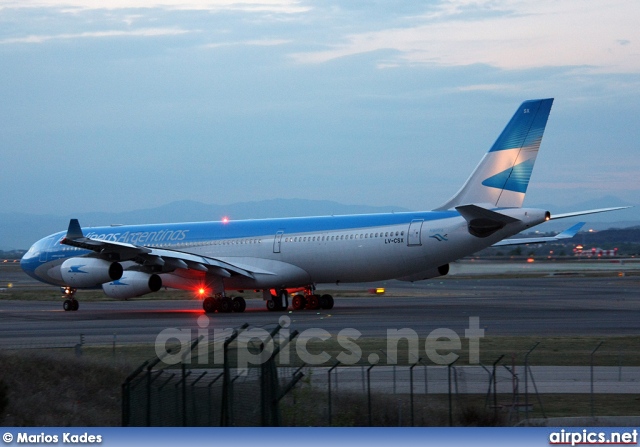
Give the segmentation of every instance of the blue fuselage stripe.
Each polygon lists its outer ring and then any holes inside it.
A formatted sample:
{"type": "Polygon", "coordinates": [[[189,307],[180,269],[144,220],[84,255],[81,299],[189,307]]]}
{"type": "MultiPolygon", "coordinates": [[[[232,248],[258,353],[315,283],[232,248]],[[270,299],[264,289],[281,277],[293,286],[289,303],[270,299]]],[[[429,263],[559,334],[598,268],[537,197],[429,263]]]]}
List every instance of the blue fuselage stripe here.
{"type": "MultiPolygon", "coordinates": [[[[183,242],[195,242],[227,239],[256,237],[275,234],[279,231],[289,234],[300,234],[382,227],[391,225],[408,224],[413,220],[418,219],[429,221],[460,216],[456,211],[444,211],[440,212],[427,212],[334,216],[230,221],[226,222],[196,222],[165,224],[156,224],[107,227],[83,228],[85,237],[103,239],[109,241],[150,246],[183,242]]],[[[60,238],[64,236],[66,232],[61,232],[56,235],[60,238]]]]}

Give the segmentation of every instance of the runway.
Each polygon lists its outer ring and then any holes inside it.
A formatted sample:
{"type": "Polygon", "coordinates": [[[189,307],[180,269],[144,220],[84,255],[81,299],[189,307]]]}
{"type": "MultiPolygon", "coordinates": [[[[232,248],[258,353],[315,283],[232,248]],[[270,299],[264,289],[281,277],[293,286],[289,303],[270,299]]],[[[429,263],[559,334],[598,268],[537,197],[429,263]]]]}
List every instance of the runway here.
{"type": "MultiPolygon", "coordinates": [[[[367,284],[331,289],[337,303],[331,311],[306,311],[268,312],[262,300],[247,300],[247,312],[240,314],[210,314],[208,329],[232,328],[248,322],[252,327],[274,327],[282,315],[290,317],[290,330],[323,329],[334,335],[346,328],[356,329],[365,337],[384,337],[389,329],[411,328],[422,337],[439,328],[452,329],[462,336],[468,327],[470,317],[477,317],[486,335],[519,336],[603,336],[640,334],[640,278],[631,276],[598,278],[549,276],[540,278],[462,279],[451,278],[417,284],[394,282],[386,283],[387,295],[378,296],[344,297],[341,293],[348,295],[355,289],[366,290],[367,284]]],[[[188,329],[195,334],[199,328],[197,318],[203,314],[200,301],[163,301],[149,300],[80,302],[79,312],[63,312],[60,301],[22,301],[0,300],[0,346],[77,343],[82,333],[86,342],[109,343],[116,337],[118,344],[154,342],[160,332],[166,328],[188,329]]]]}

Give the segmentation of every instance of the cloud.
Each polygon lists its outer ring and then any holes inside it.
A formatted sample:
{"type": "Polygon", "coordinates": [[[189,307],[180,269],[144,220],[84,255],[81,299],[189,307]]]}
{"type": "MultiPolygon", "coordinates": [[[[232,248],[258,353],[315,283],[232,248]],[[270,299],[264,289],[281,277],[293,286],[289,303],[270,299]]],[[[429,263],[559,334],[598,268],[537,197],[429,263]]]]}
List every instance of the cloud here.
{"type": "MultiPolygon", "coordinates": [[[[393,50],[397,52],[396,63],[406,65],[460,66],[480,64],[511,70],[545,67],[574,66],[586,66],[598,71],[622,73],[640,73],[640,51],[636,43],[640,34],[636,19],[636,0],[596,0],[586,3],[581,0],[567,0],[560,2],[553,0],[520,1],[510,0],[451,0],[440,4],[425,14],[404,21],[410,25],[352,34],[343,37],[343,42],[330,46],[327,50],[296,53],[291,56],[301,64],[323,63],[334,59],[381,50],[393,50]]],[[[394,65],[387,60],[385,66],[394,65]]]]}
{"type": "Polygon", "coordinates": [[[128,37],[145,37],[174,36],[192,32],[186,30],[171,28],[148,28],[146,29],[132,30],[128,31],[122,30],[97,31],[91,32],[69,33],[50,35],[30,35],[22,37],[9,38],[0,40],[0,44],[31,43],[35,44],[42,43],[54,40],[65,40],[93,38],[128,37]]]}
{"type": "Polygon", "coordinates": [[[119,9],[158,8],[178,10],[202,10],[211,11],[232,10],[262,12],[297,13],[308,11],[308,7],[301,6],[297,0],[150,0],[104,0],[100,1],[88,0],[4,0],[0,9],[17,8],[58,8],[68,10],[91,10],[100,9],[115,10],[119,9]]]}
{"type": "Polygon", "coordinates": [[[292,42],[291,40],[281,39],[264,39],[260,40],[252,40],[232,42],[216,43],[212,43],[203,46],[206,48],[217,48],[231,46],[275,46],[284,45],[292,42]]]}

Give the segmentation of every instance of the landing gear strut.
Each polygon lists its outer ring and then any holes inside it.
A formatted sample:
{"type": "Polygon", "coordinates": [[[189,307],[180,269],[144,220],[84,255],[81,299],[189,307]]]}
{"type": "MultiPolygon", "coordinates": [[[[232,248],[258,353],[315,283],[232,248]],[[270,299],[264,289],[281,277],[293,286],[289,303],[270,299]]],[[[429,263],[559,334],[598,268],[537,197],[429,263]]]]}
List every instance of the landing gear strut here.
{"type": "Polygon", "coordinates": [[[63,307],[64,311],[77,311],[79,308],[79,302],[75,298],[75,294],[77,290],[76,288],[66,287],[62,287],[61,290],[63,295],[62,298],[65,299],[63,303],[63,307]]]}
{"type": "Polygon", "coordinates": [[[235,297],[229,297],[218,295],[214,297],[206,297],[203,301],[203,308],[206,313],[212,313],[216,312],[223,313],[228,313],[233,312],[240,313],[245,311],[246,307],[246,302],[243,297],[239,296],[235,297]]]}
{"type": "Polygon", "coordinates": [[[269,311],[282,311],[288,309],[288,293],[285,289],[281,289],[283,290],[276,291],[276,295],[271,294],[270,299],[266,300],[266,306],[269,311]]]}

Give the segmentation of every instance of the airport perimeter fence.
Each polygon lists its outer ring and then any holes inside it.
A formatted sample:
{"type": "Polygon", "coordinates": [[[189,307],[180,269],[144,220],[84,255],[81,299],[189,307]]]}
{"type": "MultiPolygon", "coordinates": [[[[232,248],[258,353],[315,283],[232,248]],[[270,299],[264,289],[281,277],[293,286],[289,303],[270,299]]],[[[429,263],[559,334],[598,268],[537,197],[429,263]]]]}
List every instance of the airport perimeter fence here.
{"type": "Polygon", "coordinates": [[[640,367],[548,366],[509,365],[502,363],[504,356],[500,356],[493,365],[438,366],[426,365],[418,362],[410,366],[348,366],[337,364],[332,367],[305,367],[302,371],[305,377],[282,402],[283,422],[289,425],[354,426],[498,426],[527,425],[533,420],[544,420],[563,411],[575,416],[593,417],[596,410],[599,415],[605,415],[613,395],[619,396],[631,406],[630,415],[638,413],[636,398],[640,392],[640,367]]]}
{"type": "MultiPolygon", "coordinates": [[[[194,339],[188,352],[183,353],[185,359],[175,368],[157,368],[164,357],[156,357],[140,365],[122,384],[122,426],[281,426],[280,405],[283,398],[303,376],[300,367],[291,374],[280,377],[275,360],[280,350],[298,335],[296,330],[271,351],[266,350],[262,344],[256,347],[257,355],[264,355],[263,360],[258,367],[239,367],[237,349],[230,348],[230,344],[237,338],[239,331],[234,330],[233,335],[224,341],[223,350],[224,361],[222,368],[192,369],[186,359],[197,346],[202,338],[194,339]]],[[[269,334],[273,338],[282,327],[278,326],[269,334]]]]}
{"type": "MultiPolygon", "coordinates": [[[[574,416],[608,415],[599,409],[615,396],[624,398],[631,408],[627,414],[637,414],[637,402],[633,402],[640,393],[640,370],[635,353],[628,350],[602,352],[601,343],[583,347],[584,366],[528,366],[528,357],[538,344],[527,351],[512,355],[521,360],[518,365],[501,355],[492,364],[435,366],[418,361],[409,366],[367,365],[298,366],[286,367],[276,365],[277,352],[258,367],[238,368],[237,343],[224,343],[224,363],[209,367],[179,364],[168,367],[155,358],[142,364],[122,386],[122,424],[133,426],[273,426],[282,425],[305,426],[399,426],[514,425],[535,418],[546,418],[550,407],[570,395],[579,396],[569,413],[574,416]],[[597,366],[600,354],[608,359],[607,366],[597,366]],[[628,355],[632,361],[622,361],[628,355]]],[[[114,336],[70,336],[52,343],[18,343],[13,339],[0,344],[0,351],[19,351],[60,348],[75,350],[76,355],[83,356],[83,348],[109,347],[114,363],[118,363],[123,340],[114,336]]],[[[193,344],[189,350],[199,350],[200,344],[193,344]]],[[[202,343],[210,348],[216,341],[202,343]]],[[[276,348],[284,348],[284,340],[276,348]]]]}
{"type": "MultiPolygon", "coordinates": [[[[156,368],[161,359],[157,358],[141,365],[122,385],[123,400],[122,423],[126,426],[424,426],[507,425],[526,424],[533,418],[547,418],[547,406],[559,396],[576,395],[582,399],[581,408],[572,409],[576,416],[594,416],[594,404],[609,398],[609,394],[636,396],[640,393],[640,366],[594,366],[593,349],[590,366],[528,366],[528,356],[538,344],[525,354],[524,365],[508,364],[503,354],[490,365],[428,365],[420,360],[409,366],[365,365],[348,365],[284,367],[276,365],[276,356],[283,343],[258,367],[238,368],[237,347],[231,346],[232,338],[224,344],[224,366],[220,368],[191,368],[183,363],[172,368],[156,368]]],[[[296,336],[294,331],[288,342],[296,336]]]]}

